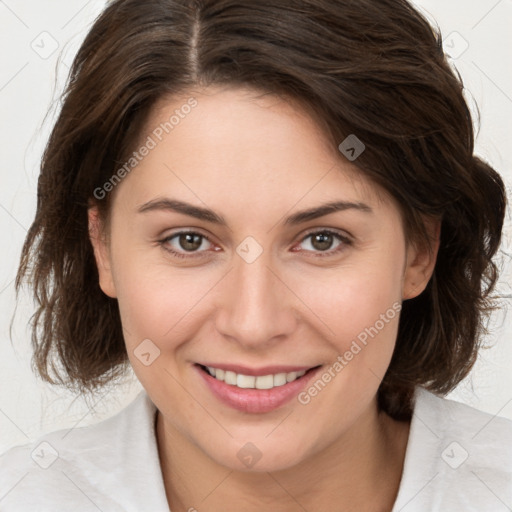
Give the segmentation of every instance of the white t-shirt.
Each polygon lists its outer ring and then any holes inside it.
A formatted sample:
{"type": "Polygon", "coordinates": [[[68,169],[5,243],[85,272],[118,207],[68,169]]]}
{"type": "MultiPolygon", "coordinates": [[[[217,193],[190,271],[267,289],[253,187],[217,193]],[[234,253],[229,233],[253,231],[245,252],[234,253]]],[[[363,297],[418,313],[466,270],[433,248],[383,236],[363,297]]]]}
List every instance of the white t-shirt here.
{"type": "MultiPolygon", "coordinates": [[[[134,401],[116,415],[95,425],[49,433],[32,443],[12,448],[0,456],[0,511],[5,512],[67,511],[86,512],[169,512],[158,455],[155,433],[155,407],[144,390],[134,401]]],[[[436,396],[422,388],[416,388],[414,409],[400,489],[392,512],[504,512],[512,510],[512,421],[487,414],[463,404],[436,396]]]]}

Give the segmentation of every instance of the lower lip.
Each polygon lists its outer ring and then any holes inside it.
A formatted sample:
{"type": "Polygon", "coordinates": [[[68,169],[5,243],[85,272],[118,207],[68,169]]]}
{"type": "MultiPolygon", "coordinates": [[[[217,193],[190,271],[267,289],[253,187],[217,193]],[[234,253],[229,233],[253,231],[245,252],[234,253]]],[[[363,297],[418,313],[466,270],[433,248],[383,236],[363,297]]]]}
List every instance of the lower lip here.
{"type": "Polygon", "coordinates": [[[300,393],[306,386],[311,379],[321,370],[321,366],[309,371],[301,377],[290,383],[270,389],[263,390],[253,389],[244,389],[233,385],[229,385],[213,377],[199,366],[195,365],[196,369],[214,395],[223,403],[239,411],[249,413],[263,413],[272,411],[282,406],[300,393]]]}

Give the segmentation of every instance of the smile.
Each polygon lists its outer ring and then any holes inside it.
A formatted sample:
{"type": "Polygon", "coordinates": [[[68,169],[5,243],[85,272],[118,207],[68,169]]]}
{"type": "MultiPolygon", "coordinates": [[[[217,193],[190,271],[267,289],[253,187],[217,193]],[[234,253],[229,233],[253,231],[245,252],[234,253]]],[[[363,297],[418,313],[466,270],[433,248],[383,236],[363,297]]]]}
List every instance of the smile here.
{"type": "Polygon", "coordinates": [[[314,367],[282,365],[256,369],[244,366],[231,364],[222,364],[223,368],[218,368],[209,364],[195,363],[195,368],[202,381],[216,398],[229,407],[245,413],[265,413],[270,412],[288,403],[304,389],[308,384],[322,369],[322,364],[314,367]]]}
{"type": "Polygon", "coordinates": [[[281,373],[258,376],[245,375],[208,366],[208,367],[200,366],[213,377],[218,380],[230,385],[245,389],[270,389],[281,386],[294,381],[303,376],[306,372],[306,370],[295,372],[281,373]]]}

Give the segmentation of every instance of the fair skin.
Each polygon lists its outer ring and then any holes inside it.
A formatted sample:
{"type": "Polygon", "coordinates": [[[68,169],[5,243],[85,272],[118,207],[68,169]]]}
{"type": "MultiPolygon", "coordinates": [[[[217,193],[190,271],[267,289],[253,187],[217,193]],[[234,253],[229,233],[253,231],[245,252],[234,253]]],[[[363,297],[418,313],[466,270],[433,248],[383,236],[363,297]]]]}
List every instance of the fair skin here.
{"type": "Polygon", "coordinates": [[[273,96],[259,97],[253,90],[212,88],[176,98],[162,100],[152,112],[140,141],[193,95],[198,103],[115,189],[108,232],[105,238],[95,208],[90,208],[90,229],[103,292],[118,300],[128,354],[137,376],[158,409],[156,433],[167,499],[173,512],[193,510],[216,512],[228,510],[293,512],[306,510],[391,511],[398,490],[409,433],[409,423],[396,421],[377,409],[376,393],[392,357],[398,326],[398,315],[387,322],[374,338],[306,406],[295,399],[267,413],[239,412],[219,400],[204,383],[193,364],[203,361],[238,364],[254,368],[270,365],[331,366],[365,328],[371,326],[395,304],[416,296],[424,290],[433,270],[437,248],[432,252],[405,242],[399,208],[387,194],[368,181],[324,137],[312,119],[290,103],[273,96]],[[164,198],[175,199],[212,210],[227,222],[223,225],[167,209],[138,211],[143,204],[164,198]],[[285,222],[294,213],[332,201],[366,204],[367,209],[349,208],[293,224],[285,222]],[[255,239],[264,252],[249,264],[235,250],[248,235],[255,239]],[[146,338],[160,350],[160,355],[147,367],[133,353],[146,338]],[[263,456],[252,468],[246,467],[236,455],[250,441],[263,456]],[[194,253],[174,235],[186,229],[205,236],[194,253]],[[340,234],[327,249],[309,235],[327,230],[340,234]],[[173,249],[186,257],[173,256],[165,248],[173,249]]]}

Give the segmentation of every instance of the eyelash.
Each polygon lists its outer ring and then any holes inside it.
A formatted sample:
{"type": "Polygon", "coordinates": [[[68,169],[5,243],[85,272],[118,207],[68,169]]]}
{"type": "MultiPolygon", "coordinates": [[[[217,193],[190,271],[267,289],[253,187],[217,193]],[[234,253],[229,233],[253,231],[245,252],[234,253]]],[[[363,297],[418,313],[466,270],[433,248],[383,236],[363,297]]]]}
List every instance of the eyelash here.
{"type": "MultiPolygon", "coordinates": [[[[301,244],[308,238],[318,234],[327,234],[336,237],[341,243],[338,247],[333,250],[323,251],[305,251],[312,253],[313,257],[328,257],[339,253],[347,246],[352,245],[352,240],[338,232],[328,229],[324,229],[307,233],[300,241],[301,244]]],[[[198,235],[212,244],[213,243],[206,235],[193,231],[180,231],[164,238],[164,239],[158,241],[162,248],[174,256],[181,258],[199,258],[204,257],[204,252],[206,251],[196,252],[182,253],[170,248],[166,244],[171,240],[181,235],[188,234],[198,235]]]]}

